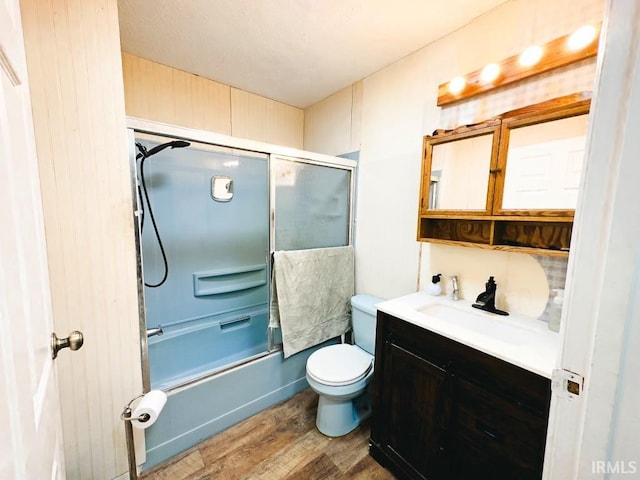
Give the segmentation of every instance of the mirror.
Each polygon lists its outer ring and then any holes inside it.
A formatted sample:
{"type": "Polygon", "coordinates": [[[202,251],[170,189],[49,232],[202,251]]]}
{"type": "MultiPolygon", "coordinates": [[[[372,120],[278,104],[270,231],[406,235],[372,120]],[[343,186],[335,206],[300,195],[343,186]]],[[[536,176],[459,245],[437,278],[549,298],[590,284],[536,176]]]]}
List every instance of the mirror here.
{"type": "Polygon", "coordinates": [[[453,210],[478,211],[480,213],[487,211],[492,155],[497,128],[485,128],[478,130],[473,130],[459,134],[447,135],[426,138],[426,144],[427,164],[429,168],[429,177],[424,179],[424,186],[428,185],[428,194],[423,196],[423,204],[428,204],[428,210],[448,211],[453,210]]]}
{"type": "Polygon", "coordinates": [[[420,215],[428,218],[500,216],[547,218],[556,221],[571,221],[576,207],[581,173],[584,159],[590,102],[590,92],[580,92],[507,112],[497,117],[478,124],[461,126],[453,130],[438,130],[431,136],[424,136],[420,210],[420,215]]]}
{"type": "Polygon", "coordinates": [[[588,113],[580,115],[532,124],[512,126],[505,122],[508,144],[506,155],[506,164],[501,210],[572,210],[576,208],[579,184],[585,149],[588,113]]]}

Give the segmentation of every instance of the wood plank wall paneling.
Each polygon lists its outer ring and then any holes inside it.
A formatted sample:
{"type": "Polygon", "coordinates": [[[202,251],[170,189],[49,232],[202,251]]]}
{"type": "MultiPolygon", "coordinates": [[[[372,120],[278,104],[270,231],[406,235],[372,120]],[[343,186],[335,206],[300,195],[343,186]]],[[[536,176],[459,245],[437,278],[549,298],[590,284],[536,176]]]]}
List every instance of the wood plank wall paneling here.
{"type": "Polygon", "coordinates": [[[73,329],[81,330],[86,338],[83,348],[77,352],[63,351],[56,361],[57,378],[60,385],[68,479],[113,478],[128,470],[123,425],[119,415],[124,405],[142,390],[139,347],[136,266],[121,60],[119,46],[117,3],[110,0],[21,0],[37,150],[40,171],[55,328],[59,336],[65,336],[73,329]]]}
{"type": "Polygon", "coordinates": [[[303,145],[304,114],[303,110],[186,72],[126,53],[122,53],[126,111],[130,116],[219,133],[301,149],[303,145]]]}
{"type": "Polygon", "coordinates": [[[136,117],[231,135],[231,95],[229,86],[216,82],[142,58],[122,52],[126,110],[128,115],[136,117]]]}
{"type": "Polygon", "coordinates": [[[338,155],[350,152],[351,142],[352,111],[353,105],[353,86],[349,86],[338,91],[321,101],[305,109],[304,142],[305,149],[331,155],[338,155]]]}
{"type": "Polygon", "coordinates": [[[304,112],[300,109],[235,88],[231,88],[231,115],[232,135],[238,137],[301,149],[303,149],[304,112]]]}

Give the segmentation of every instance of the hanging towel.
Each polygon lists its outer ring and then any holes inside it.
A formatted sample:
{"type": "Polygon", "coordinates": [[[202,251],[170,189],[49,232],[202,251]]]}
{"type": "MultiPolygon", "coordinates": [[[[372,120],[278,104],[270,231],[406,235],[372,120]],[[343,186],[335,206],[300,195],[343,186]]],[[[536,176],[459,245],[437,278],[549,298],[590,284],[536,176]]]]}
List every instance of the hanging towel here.
{"type": "Polygon", "coordinates": [[[285,358],[305,349],[345,333],[350,327],[350,299],[354,293],[354,255],[353,246],[274,252],[272,290],[270,310],[270,327],[281,327],[284,354],[285,358]]]}

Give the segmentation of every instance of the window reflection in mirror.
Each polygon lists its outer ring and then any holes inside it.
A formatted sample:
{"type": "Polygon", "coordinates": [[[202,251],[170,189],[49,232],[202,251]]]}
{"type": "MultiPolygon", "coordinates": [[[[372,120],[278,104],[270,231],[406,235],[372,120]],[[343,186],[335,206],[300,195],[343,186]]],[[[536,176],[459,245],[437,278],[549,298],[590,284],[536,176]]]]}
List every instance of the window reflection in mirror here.
{"type": "Polygon", "coordinates": [[[588,114],[510,129],[502,205],[502,209],[539,210],[559,209],[570,210],[575,209],[585,148],[588,114]]]}
{"type": "Polygon", "coordinates": [[[429,196],[429,209],[448,210],[478,210],[482,211],[486,209],[490,166],[492,155],[492,148],[493,134],[487,134],[433,145],[431,164],[431,172],[429,196]]]}

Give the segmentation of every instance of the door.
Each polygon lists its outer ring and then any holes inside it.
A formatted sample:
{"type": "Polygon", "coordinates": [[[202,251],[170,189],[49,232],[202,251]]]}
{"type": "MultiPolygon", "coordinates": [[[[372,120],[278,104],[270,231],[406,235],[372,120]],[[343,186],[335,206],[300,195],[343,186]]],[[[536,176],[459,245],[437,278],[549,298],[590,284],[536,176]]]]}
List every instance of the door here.
{"type": "Polygon", "coordinates": [[[65,478],[56,374],[50,352],[50,337],[52,330],[52,317],[48,270],[38,172],[19,7],[17,0],[4,0],[0,5],[0,131],[0,330],[2,337],[0,344],[0,479],[65,478]]]}

